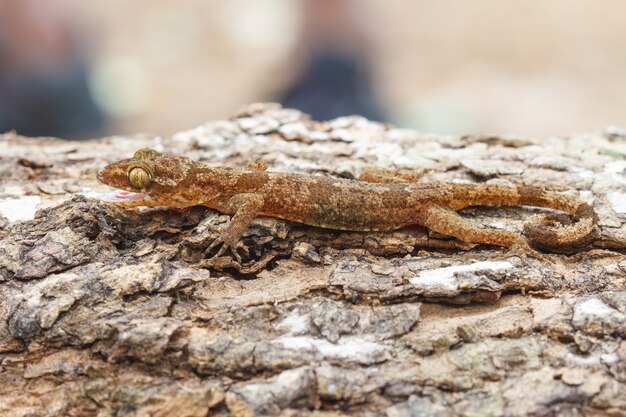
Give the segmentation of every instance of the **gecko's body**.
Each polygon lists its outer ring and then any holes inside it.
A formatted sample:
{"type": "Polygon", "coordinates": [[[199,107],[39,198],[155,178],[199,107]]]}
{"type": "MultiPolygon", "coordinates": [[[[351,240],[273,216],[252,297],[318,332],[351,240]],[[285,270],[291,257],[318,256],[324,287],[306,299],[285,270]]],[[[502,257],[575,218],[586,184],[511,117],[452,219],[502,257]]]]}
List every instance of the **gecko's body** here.
{"type": "Polygon", "coordinates": [[[546,246],[551,246],[572,243],[587,236],[595,228],[595,214],[591,207],[578,199],[538,187],[485,184],[396,182],[397,178],[386,176],[361,181],[310,175],[265,172],[266,167],[260,165],[247,169],[214,168],[189,159],[142,148],[131,158],[108,165],[98,172],[97,177],[102,183],[127,191],[115,194],[107,200],[119,206],[179,206],[204,205],[235,217],[217,241],[224,244],[222,251],[235,245],[252,220],[259,215],[284,219],[318,227],[357,231],[389,231],[411,225],[422,225],[434,231],[456,237],[466,242],[483,243],[509,247],[526,242],[519,234],[507,231],[477,228],[466,221],[455,212],[469,206],[509,206],[526,205],[550,208],[570,213],[578,222],[556,228],[537,223],[526,225],[525,232],[533,242],[546,246]]]}

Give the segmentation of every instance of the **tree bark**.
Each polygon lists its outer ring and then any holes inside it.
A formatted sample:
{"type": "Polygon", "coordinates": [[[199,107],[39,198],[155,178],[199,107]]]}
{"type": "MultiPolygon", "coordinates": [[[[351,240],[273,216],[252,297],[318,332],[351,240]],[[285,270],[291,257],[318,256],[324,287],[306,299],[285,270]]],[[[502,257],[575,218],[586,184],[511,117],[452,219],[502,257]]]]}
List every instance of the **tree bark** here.
{"type": "MultiPolygon", "coordinates": [[[[0,409],[2,416],[180,416],[237,415],[507,416],[626,415],[626,134],[616,129],[568,137],[540,140],[492,136],[441,137],[390,127],[355,116],[323,122],[310,121],[303,113],[271,104],[251,105],[229,120],[216,121],[170,137],[112,137],[82,142],[26,138],[9,133],[0,137],[0,409]],[[352,178],[371,166],[426,171],[418,181],[486,181],[548,185],[591,201],[599,217],[598,233],[584,247],[564,254],[547,253],[548,261],[519,256],[505,249],[463,243],[416,227],[389,233],[358,233],[319,229],[274,219],[257,219],[244,236],[245,260],[243,266],[227,259],[211,267],[205,252],[216,234],[207,224],[220,227],[230,218],[202,207],[123,210],[97,200],[97,194],[105,189],[94,178],[98,168],[148,146],[218,165],[242,166],[259,157],[275,171],[303,172],[352,178]]],[[[517,231],[536,208],[480,208],[465,209],[461,214],[482,225],[517,231]]]]}

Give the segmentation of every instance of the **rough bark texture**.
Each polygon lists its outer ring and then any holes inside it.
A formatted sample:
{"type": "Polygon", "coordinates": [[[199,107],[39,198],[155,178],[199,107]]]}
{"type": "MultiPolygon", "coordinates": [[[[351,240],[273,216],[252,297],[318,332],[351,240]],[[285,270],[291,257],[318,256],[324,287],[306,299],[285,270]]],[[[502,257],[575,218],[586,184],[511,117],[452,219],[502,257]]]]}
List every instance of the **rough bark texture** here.
{"type": "MultiPolygon", "coordinates": [[[[441,137],[393,128],[352,116],[320,124],[295,111],[267,104],[250,106],[231,120],[213,122],[171,138],[115,137],[86,142],[23,138],[8,133],[0,138],[0,416],[183,416],[280,414],[284,415],[461,416],[620,416],[626,414],[626,135],[619,130],[542,140],[487,136],[441,137]],[[550,262],[518,257],[502,249],[464,244],[418,228],[389,233],[349,233],[318,229],[271,219],[257,219],[244,238],[249,264],[208,266],[204,252],[215,235],[205,224],[223,225],[229,218],[202,208],[120,210],[93,198],[102,188],[93,177],[98,168],[147,145],[218,165],[241,166],[258,157],[269,163],[271,169],[353,177],[369,166],[428,169],[420,181],[449,180],[549,184],[592,201],[600,219],[598,235],[582,252],[573,255],[549,254],[550,262]]],[[[473,208],[462,213],[477,223],[519,231],[524,220],[538,209],[473,208]]]]}

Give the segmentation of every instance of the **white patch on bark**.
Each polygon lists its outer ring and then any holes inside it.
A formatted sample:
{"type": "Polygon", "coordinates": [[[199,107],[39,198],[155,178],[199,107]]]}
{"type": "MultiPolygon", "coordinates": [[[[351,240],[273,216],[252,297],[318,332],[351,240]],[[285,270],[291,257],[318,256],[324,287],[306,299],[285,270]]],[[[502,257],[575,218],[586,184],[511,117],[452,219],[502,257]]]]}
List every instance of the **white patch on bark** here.
{"type": "Polygon", "coordinates": [[[32,220],[37,210],[37,206],[41,203],[42,199],[38,196],[23,196],[18,198],[13,198],[0,201],[0,215],[4,216],[11,222],[28,220],[32,220]]]}
{"type": "Polygon", "coordinates": [[[310,327],[310,319],[309,315],[301,315],[300,310],[296,308],[291,312],[281,321],[275,326],[276,329],[285,331],[288,335],[296,335],[306,333],[310,327]]]}
{"type": "Polygon", "coordinates": [[[484,261],[466,265],[462,265],[440,268],[432,270],[421,271],[418,275],[409,281],[413,286],[428,289],[438,288],[450,291],[454,291],[458,289],[458,281],[454,274],[465,272],[473,272],[482,270],[499,271],[514,268],[514,265],[507,261],[484,261]]]}
{"type": "Polygon", "coordinates": [[[577,305],[575,309],[575,316],[580,315],[594,316],[599,318],[608,316],[612,315],[617,312],[617,311],[607,305],[598,298],[592,298],[588,300],[577,305]]]}
{"type": "Polygon", "coordinates": [[[613,161],[606,163],[604,168],[604,172],[611,174],[617,174],[621,173],[626,170],[626,161],[621,160],[619,161],[613,161]]]}
{"type": "Polygon", "coordinates": [[[369,341],[361,337],[345,337],[341,339],[336,343],[332,343],[324,339],[305,336],[288,336],[275,339],[271,344],[277,344],[287,349],[312,351],[316,351],[326,359],[344,360],[359,363],[371,363],[378,362],[382,356],[388,349],[385,345],[369,341]]]}
{"type": "Polygon", "coordinates": [[[608,194],[607,197],[612,206],[613,210],[617,213],[623,214],[626,213],[626,193],[619,192],[615,191],[608,194]]]}

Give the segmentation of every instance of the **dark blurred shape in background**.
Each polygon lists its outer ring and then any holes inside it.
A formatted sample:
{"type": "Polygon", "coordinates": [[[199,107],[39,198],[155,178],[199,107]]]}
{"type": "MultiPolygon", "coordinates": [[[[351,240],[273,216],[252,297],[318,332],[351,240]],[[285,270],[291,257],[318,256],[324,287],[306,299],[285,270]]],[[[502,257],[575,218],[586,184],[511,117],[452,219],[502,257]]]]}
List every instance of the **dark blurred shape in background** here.
{"type": "Polygon", "coordinates": [[[352,57],[340,54],[334,54],[330,51],[321,51],[312,55],[310,64],[301,78],[287,90],[284,96],[280,101],[284,106],[298,109],[307,113],[317,120],[327,120],[345,115],[358,114],[373,120],[383,121],[384,118],[373,93],[369,73],[363,63],[352,57]]]}
{"type": "Polygon", "coordinates": [[[314,0],[305,0],[303,22],[300,39],[296,46],[295,60],[300,60],[300,70],[293,83],[287,88],[281,101],[283,105],[301,110],[309,114],[316,120],[326,120],[350,114],[360,114],[370,119],[383,121],[384,117],[373,86],[369,55],[371,34],[367,30],[365,6],[361,1],[314,0]]]}
{"type": "Polygon", "coordinates": [[[0,0],[0,132],[15,130],[20,134],[30,136],[57,136],[67,138],[81,138],[98,133],[103,127],[103,117],[90,95],[87,83],[87,72],[85,62],[74,21],[63,3],[53,0],[0,0]]]}

